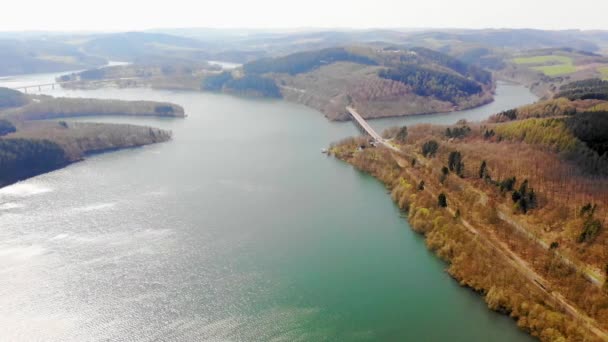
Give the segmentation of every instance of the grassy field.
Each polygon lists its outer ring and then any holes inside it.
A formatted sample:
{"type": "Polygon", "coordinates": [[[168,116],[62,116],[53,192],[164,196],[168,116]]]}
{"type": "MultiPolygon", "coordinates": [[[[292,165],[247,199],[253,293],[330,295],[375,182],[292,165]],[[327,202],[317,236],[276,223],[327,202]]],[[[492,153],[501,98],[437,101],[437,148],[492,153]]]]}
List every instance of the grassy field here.
{"type": "Polygon", "coordinates": [[[568,74],[576,72],[576,68],[571,64],[559,64],[561,65],[541,66],[537,67],[533,67],[533,69],[541,72],[548,76],[552,76],[568,74]]]}
{"type": "Polygon", "coordinates": [[[548,76],[553,76],[567,74],[575,72],[576,68],[573,63],[573,59],[571,57],[555,55],[544,55],[542,56],[521,57],[511,60],[515,63],[521,65],[528,65],[533,69],[541,72],[548,76]]]}
{"type": "Polygon", "coordinates": [[[604,80],[608,80],[608,66],[606,66],[598,68],[598,70],[601,74],[601,75],[604,80]]]}
{"type": "Polygon", "coordinates": [[[554,55],[546,55],[542,56],[520,57],[513,59],[513,62],[517,64],[544,64],[553,63],[568,64],[572,64],[572,58],[564,56],[554,55]]]}

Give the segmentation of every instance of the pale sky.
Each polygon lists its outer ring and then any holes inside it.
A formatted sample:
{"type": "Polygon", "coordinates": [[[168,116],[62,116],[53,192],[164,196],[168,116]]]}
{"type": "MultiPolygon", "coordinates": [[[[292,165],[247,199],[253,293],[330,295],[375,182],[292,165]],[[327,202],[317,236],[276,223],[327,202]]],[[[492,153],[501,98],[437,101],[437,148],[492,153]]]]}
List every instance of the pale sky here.
{"type": "Polygon", "coordinates": [[[529,28],[554,29],[608,29],[608,0],[430,0],[301,0],[297,1],[283,0],[147,0],[143,1],[123,0],[4,0],[0,14],[0,31],[43,30],[104,30],[109,31],[185,27],[248,28],[283,28],[306,27],[331,28],[529,28]]]}

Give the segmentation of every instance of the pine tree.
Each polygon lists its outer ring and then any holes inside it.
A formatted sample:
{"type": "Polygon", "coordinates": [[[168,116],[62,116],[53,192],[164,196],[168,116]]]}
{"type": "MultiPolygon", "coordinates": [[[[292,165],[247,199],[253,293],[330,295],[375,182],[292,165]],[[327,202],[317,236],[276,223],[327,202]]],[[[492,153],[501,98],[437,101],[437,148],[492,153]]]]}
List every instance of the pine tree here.
{"type": "Polygon", "coordinates": [[[480,179],[484,179],[486,178],[488,174],[487,173],[487,164],[485,160],[483,160],[480,166],[479,173],[479,177],[480,179]]]}
{"type": "Polygon", "coordinates": [[[448,206],[447,202],[447,198],[445,194],[444,193],[440,193],[438,197],[438,203],[439,207],[446,208],[448,206]]]}

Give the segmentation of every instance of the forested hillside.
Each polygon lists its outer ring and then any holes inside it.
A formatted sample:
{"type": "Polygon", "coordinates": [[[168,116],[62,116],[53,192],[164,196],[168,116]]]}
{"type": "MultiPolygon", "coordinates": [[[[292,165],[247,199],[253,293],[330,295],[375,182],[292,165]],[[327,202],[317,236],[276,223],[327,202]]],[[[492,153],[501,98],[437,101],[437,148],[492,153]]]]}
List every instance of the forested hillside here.
{"type": "Polygon", "coordinates": [[[570,83],[560,87],[560,91],[554,97],[565,97],[571,100],[585,100],[589,99],[604,100],[608,100],[608,81],[599,79],[590,79],[570,83]]]}
{"type": "Polygon", "coordinates": [[[0,110],[13,107],[19,107],[24,105],[28,102],[26,96],[20,92],[12,89],[0,87],[0,110]]]}
{"type": "Polygon", "coordinates": [[[98,56],[103,56],[108,59],[133,62],[139,64],[143,64],[171,62],[193,62],[198,63],[210,60],[230,61],[239,63],[249,61],[263,57],[267,55],[266,51],[254,50],[239,45],[227,46],[222,42],[214,39],[210,40],[200,40],[187,37],[169,34],[149,32],[119,32],[121,33],[99,34],[89,36],[78,46],[87,54],[98,56]]]}
{"type": "Polygon", "coordinates": [[[216,91],[220,91],[237,94],[259,96],[274,98],[281,98],[282,96],[278,86],[273,79],[253,74],[235,78],[230,72],[222,72],[222,73],[204,78],[201,88],[203,90],[216,91]]]}
{"type": "Polygon", "coordinates": [[[478,83],[467,79],[461,76],[457,76],[452,74],[414,66],[407,65],[394,69],[384,70],[379,73],[380,77],[396,81],[409,86],[416,95],[423,96],[430,96],[435,97],[440,100],[456,103],[459,99],[480,93],[483,87],[478,83]]]}
{"type": "Polygon", "coordinates": [[[381,47],[357,46],[333,48],[295,53],[283,57],[264,59],[245,64],[241,69],[209,76],[203,80],[201,88],[205,90],[262,95],[270,97],[281,97],[308,105],[321,111],[332,120],[348,119],[345,109],[349,105],[357,107],[364,116],[369,118],[452,111],[476,106],[492,101],[493,82],[491,73],[441,53],[423,48],[406,49],[388,45],[381,47]]]}
{"type": "Polygon", "coordinates": [[[41,39],[25,40],[0,39],[0,76],[14,75],[34,73],[39,73],[56,72],[88,68],[104,65],[107,61],[105,59],[91,56],[83,53],[77,47],[60,42],[55,42],[41,39]]]}
{"type": "Polygon", "coordinates": [[[68,164],[69,160],[64,151],[58,144],[47,140],[17,139],[0,139],[0,187],[24,179],[60,168],[68,164]]]}
{"type": "Polygon", "coordinates": [[[32,100],[20,107],[12,108],[0,112],[0,117],[4,117],[22,120],[41,120],[57,118],[109,115],[152,116],[181,117],[185,116],[184,109],[176,104],[148,101],[126,101],[95,99],[67,98],[56,98],[49,96],[41,95],[31,97],[32,100]]]}
{"type": "Polygon", "coordinates": [[[139,146],[171,140],[171,132],[150,127],[127,125],[41,121],[49,119],[97,115],[118,115],[180,117],[185,117],[183,108],[170,103],[143,101],[128,102],[124,101],[74,98],[55,98],[48,96],[28,96],[16,91],[0,87],[0,163],[0,187],[23,179],[54,170],[81,159],[88,153],[139,146]]]}
{"type": "Polygon", "coordinates": [[[375,61],[365,56],[350,52],[344,48],[330,48],[322,50],[302,52],[289,55],[284,57],[263,59],[245,64],[243,69],[247,73],[254,74],[277,73],[286,73],[292,75],[308,72],[321,66],[338,62],[349,62],[367,65],[379,65],[375,61]]]}
{"type": "Polygon", "coordinates": [[[331,153],[384,182],[398,206],[407,213],[411,227],[425,236],[428,247],[449,263],[448,272],[462,283],[481,293],[490,308],[513,316],[521,327],[543,341],[600,341],[608,338],[608,295],[606,291],[608,271],[608,179],[608,111],[598,110],[607,102],[590,98],[589,94],[598,94],[596,86],[582,92],[582,84],[574,84],[564,89],[576,90],[574,98],[589,98],[585,100],[571,100],[564,97],[494,115],[491,121],[480,123],[461,122],[452,126],[423,125],[390,129],[383,135],[399,152],[371,145],[366,137],[347,139],[331,147],[331,153]]]}

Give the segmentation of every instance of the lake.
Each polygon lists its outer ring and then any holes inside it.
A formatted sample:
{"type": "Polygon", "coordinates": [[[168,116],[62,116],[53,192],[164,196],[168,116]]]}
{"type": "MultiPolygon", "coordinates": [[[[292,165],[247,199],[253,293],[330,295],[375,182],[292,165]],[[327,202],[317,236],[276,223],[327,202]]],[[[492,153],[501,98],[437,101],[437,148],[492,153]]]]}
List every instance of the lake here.
{"type": "MultiPolygon", "coordinates": [[[[378,341],[532,341],[510,318],[490,311],[480,296],[460,286],[444,270],[446,265],[427,250],[421,236],[413,232],[380,182],[342,162],[319,153],[322,147],[358,132],[352,123],[333,123],[311,108],[281,101],[247,99],[218,94],[137,89],[103,89],[91,91],[48,90],[52,95],[169,101],[185,106],[187,119],[133,118],[86,118],[90,121],[136,123],[172,130],[175,138],[167,143],[97,155],[69,167],[0,189],[0,340],[91,341],[378,341]]],[[[497,101],[485,107],[458,113],[372,121],[375,128],[424,122],[452,123],[459,119],[481,119],[493,113],[535,101],[535,97],[524,87],[502,84],[497,89],[497,101]]],[[[14,85],[24,80],[11,79],[14,85]]]]}

